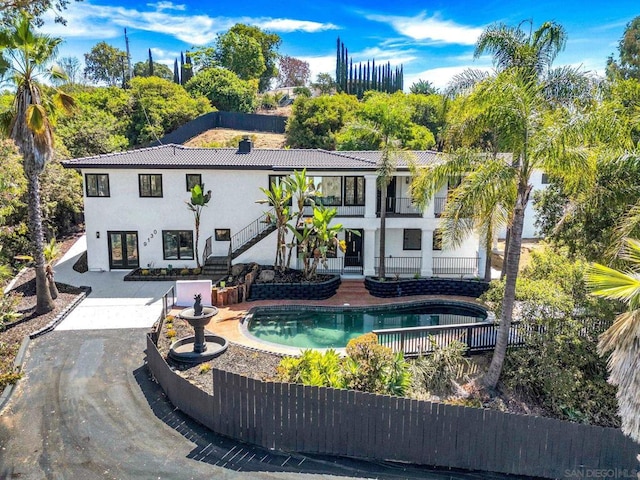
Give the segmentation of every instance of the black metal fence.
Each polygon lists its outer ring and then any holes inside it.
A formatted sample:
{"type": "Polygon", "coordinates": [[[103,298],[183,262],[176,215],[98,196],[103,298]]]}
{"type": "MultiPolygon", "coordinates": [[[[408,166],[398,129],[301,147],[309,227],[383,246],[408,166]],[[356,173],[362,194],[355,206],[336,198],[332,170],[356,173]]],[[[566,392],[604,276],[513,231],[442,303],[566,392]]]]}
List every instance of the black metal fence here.
{"type": "Polygon", "coordinates": [[[273,133],[284,133],[286,125],[287,117],[282,116],[268,115],[249,114],[237,112],[222,112],[218,111],[205,114],[179,127],[175,130],[162,137],[158,142],[154,142],[152,146],[167,144],[182,144],[194,137],[208,130],[215,128],[224,128],[251,131],[259,131],[273,133]]]}
{"type": "MultiPolygon", "coordinates": [[[[318,274],[326,274],[341,275],[348,274],[361,275],[363,272],[363,268],[360,257],[350,256],[345,256],[343,257],[327,258],[325,263],[318,266],[317,271],[318,274]]],[[[296,262],[296,267],[299,271],[303,269],[303,262],[299,257],[296,262]]]]}
{"type": "MultiPolygon", "coordinates": [[[[385,257],[385,275],[419,275],[421,271],[422,261],[422,257],[385,257]]],[[[380,257],[375,257],[375,274],[379,275],[380,257]]]]}
{"type": "Polygon", "coordinates": [[[433,275],[466,275],[477,276],[479,267],[479,257],[435,257],[434,255],[432,269],[433,275]]]}

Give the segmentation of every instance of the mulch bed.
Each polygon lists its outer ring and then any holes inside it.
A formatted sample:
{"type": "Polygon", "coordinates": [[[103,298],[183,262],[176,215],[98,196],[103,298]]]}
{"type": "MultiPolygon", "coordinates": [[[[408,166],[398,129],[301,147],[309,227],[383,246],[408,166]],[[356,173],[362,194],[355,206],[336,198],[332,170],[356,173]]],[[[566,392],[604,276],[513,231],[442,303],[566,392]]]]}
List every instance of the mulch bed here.
{"type": "MultiPolygon", "coordinates": [[[[14,371],[14,361],[20,346],[25,337],[42,329],[50,323],[74,301],[83,290],[78,288],[58,283],[59,296],[55,301],[55,306],[53,310],[41,315],[35,315],[36,296],[35,281],[35,271],[31,268],[27,268],[20,273],[11,291],[21,296],[17,311],[22,316],[14,321],[1,327],[0,336],[0,391],[4,388],[2,377],[14,371]]],[[[77,239],[76,235],[63,241],[61,247],[62,253],[66,252],[77,239]]]]}

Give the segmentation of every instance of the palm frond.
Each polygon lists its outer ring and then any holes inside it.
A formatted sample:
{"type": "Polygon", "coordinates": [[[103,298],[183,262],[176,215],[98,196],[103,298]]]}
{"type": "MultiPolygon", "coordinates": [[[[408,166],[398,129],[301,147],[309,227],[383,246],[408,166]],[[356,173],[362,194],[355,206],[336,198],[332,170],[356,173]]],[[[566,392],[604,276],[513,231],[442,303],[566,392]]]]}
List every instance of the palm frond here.
{"type": "Polygon", "coordinates": [[[469,93],[473,88],[481,82],[489,78],[490,73],[483,70],[470,68],[463,71],[462,73],[454,75],[445,89],[444,93],[445,97],[452,98],[456,97],[456,96],[469,93]]]}
{"type": "Polygon", "coordinates": [[[622,272],[600,264],[594,263],[588,270],[586,276],[586,281],[589,288],[594,295],[600,296],[611,299],[620,300],[630,304],[640,302],[640,278],[632,272],[622,272]]]}

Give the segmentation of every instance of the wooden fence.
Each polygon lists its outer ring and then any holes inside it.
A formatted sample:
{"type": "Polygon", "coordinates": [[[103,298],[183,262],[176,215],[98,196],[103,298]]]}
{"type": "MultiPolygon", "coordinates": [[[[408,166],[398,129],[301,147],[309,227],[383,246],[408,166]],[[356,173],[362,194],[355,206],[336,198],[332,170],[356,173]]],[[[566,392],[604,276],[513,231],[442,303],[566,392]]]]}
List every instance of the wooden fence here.
{"type": "Polygon", "coordinates": [[[566,477],[568,472],[585,475],[589,472],[604,472],[611,469],[631,471],[637,467],[636,457],[640,447],[616,429],[585,425],[546,418],[502,413],[498,411],[448,405],[346,390],[261,381],[215,369],[213,373],[214,394],[209,395],[172,371],[157,350],[152,338],[148,335],[147,360],[150,370],[174,405],[215,432],[241,441],[256,444],[269,449],[344,456],[380,461],[387,460],[417,464],[552,478],[566,477]]]}

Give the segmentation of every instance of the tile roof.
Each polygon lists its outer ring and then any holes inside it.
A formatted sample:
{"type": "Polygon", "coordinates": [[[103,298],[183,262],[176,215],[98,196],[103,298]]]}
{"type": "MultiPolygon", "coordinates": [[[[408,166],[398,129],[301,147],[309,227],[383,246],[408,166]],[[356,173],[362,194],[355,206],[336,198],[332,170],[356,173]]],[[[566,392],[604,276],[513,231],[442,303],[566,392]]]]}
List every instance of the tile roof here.
{"type": "MultiPolygon", "coordinates": [[[[312,149],[253,149],[248,153],[240,153],[234,148],[204,148],[170,144],[166,145],[62,161],[63,165],[68,168],[141,168],[174,169],[192,168],[209,169],[248,169],[289,170],[306,168],[316,170],[375,170],[380,155],[380,151],[353,151],[347,152],[312,149]]],[[[429,163],[436,160],[438,153],[429,151],[412,152],[418,163],[429,163]]],[[[401,169],[406,168],[406,161],[401,160],[397,166],[401,169]]]]}

